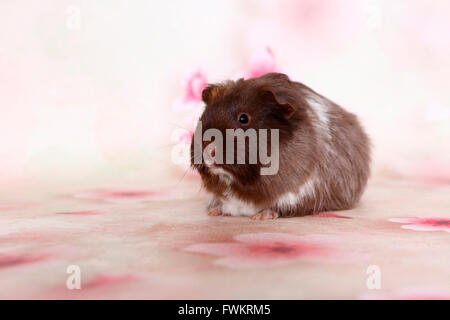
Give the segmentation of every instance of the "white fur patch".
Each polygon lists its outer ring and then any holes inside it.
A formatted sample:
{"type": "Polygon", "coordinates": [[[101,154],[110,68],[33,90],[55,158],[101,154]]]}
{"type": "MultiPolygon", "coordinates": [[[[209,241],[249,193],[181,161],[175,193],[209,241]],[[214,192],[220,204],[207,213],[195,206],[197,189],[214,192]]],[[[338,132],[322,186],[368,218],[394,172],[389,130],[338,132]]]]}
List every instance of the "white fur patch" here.
{"type": "Polygon", "coordinates": [[[316,177],[314,173],[300,188],[299,193],[300,200],[301,199],[308,197],[314,197],[315,195],[315,189],[316,177]]]}
{"type": "Polygon", "coordinates": [[[326,100],[316,95],[312,95],[310,94],[306,100],[313,110],[318,120],[316,127],[323,133],[325,137],[329,140],[331,139],[331,135],[329,125],[330,120],[328,112],[329,106],[329,102],[326,100]]]}
{"type": "MultiPolygon", "coordinates": [[[[314,117],[313,123],[316,132],[321,139],[320,145],[323,145],[323,156],[328,157],[335,152],[331,144],[330,115],[328,112],[331,106],[329,101],[311,92],[307,92],[306,102],[310,105],[311,109],[307,111],[314,117]]],[[[316,189],[318,180],[316,173],[313,173],[299,188],[297,192],[289,192],[279,197],[275,205],[281,208],[288,208],[296,206],[303,203],[304,200],[308,198],[317,199],[316,189]]]]}
{"type": "Polygon", "coordinates": [[[312,122],[319,137],[322,137],[322,141],[321,145],[323,146],[324,157],[328,157],[336,153],[332,145],[332,132],[330,128],[330,115],[328,111],[330,108],[330,101],[327,100],[315,94],[309,93],[306,101],[310,106],[315,115],[317,120],[312,122]]]}
{"type": "Polygon", "coordinates": [[[209,167],[211,173],[218,176],[220,180],[224,182],[228,187],[228,188],[224,193],[225,198],[220,200],[222,204],[221,209],[224,214],[234,216],[251,216],[259,212],[263,208],[257,208],[252,204],[248,202],[243,201],[231,195],[230,190],[230,185],[233,180],[233,177],[230,173],[219,167],[213,167],[209,167]]]}
{"type": "Polygon", "coordinates": [[[209,201],[209,206],[220,210],[223,214],[227,215],[236,216],[251,216],[261,211],[263,208],[257,207],[251,203],[243,201],[239,199],[228,194],[224,198],[218,199],[212,194],[210,194],[209,201]]]}
{"type": "Polygon", "coordinates": [[[220,180],[221,180],[228,185],[233,181],[233,177],[232,177],[231,173],[230,173],[219,167],[208,166],[209,169],[211,173],[218,176],[220,180]]]}
{"type": "Polygon", "coordinates": [[[276,203],[278,207],[291,207],[295,206],[298,203],[299,199],[299,195],[295,193],[291,192],[289,192],[279,197],[276,203]]]}
{"type": "Polygon", "coordinates": [[[302,200],[308,197],[314,198],[315,194],[316,177],[314,173],[305,183],[301,185],[297,193],[289,192],[279,197],[276,203],[276,207],[285,208],[293,207],[304,201],[302,200]]]}
{"type": "Polygon", "coordinates": [[[230,196],[226,199],[222,199],[222,212],[229,215],[234,216],[251,216],[257,213],[263,209],[259,208],[250,203],[241,200],[231,196],[230,196]]]}
{"type": "MultiPolygon", "coordinates": [[[[221,204],[221,210],[223,214],[234,216],[251,216],[259,212],[263,208],[258,208],[251,203],[243,201],[233,196],[230,191],[230,185],[233,180],[232,175],[223,169],[218,167],[210,167],[210,172],[218,176],[220,180],[224,182],[228,187],[224,194],[224,198],[220,198],[221,204]]],[[[212,200],[214,200],[214,196],[210,201],[210,205],[212,200]]]]}

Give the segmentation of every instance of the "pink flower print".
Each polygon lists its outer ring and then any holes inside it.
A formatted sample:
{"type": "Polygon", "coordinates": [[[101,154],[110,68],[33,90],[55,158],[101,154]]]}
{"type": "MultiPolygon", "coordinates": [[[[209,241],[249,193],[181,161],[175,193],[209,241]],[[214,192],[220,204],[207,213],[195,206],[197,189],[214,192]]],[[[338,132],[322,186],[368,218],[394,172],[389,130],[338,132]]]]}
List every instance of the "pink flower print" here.
{"type": "MultiPolygon", "coordinates": [[[[109,299],[113,297],[117,298],[117,293],[123,291],[125,287],[141,282],[135,281],[139,278],[132,274],[127,273],[125,274],[117,274],[101,273],[95,275],[86,282],[82,281],[81,284],[81,290],[68,290],[59,286],[47,293],[46,299],[109,299]]],[[[135,296],[132,292],[131,296],[135,296]]],[[[128,291],[128,296],[131,294],[128,291]]]]}
{"type": "Polygon", "coordinates": [[[213,262],[221,266],[225,266],[231,268],[261,268],[265,267],[286,265],[301,261],[311,261],[315,262],[336,260],[336,252],[324,237],[312,236],[297,236],[288,234],[276,233],[255,233],[253,234],[241,234],[234,237],[235,242],[213,243],[200,243],[189,246],[184,250],[192,252],[215,255],[221,257],[213,262]]]}
{"type": "Polygon", "coordinates": [[[87,211],[73,211],[59,212],[56,214],[71,215],[78,215],[82,216],[87,215],[99,215],[107,213],[105,211],[93,210],[89,210],[87,211]]]}
{"type": "Polygon", "coordinates": [[[11,252],[0,252],[0,269],[9,267],[18,266],[19,266],[36,262],[43,260],[48,257],[46,255],[30,254],[11,252]]]}
{"type": "Polygon", "coordinates": [[[388,221],[399,223],[404,223],[404,225],[400,226],[404,229],[419,231],[443,231],[450,232],[450,218],[442,217],[419,217],[415,218],[392,218],[388,221]]]}
{"type": "Polygon", "coordinates": [[[207,85],[207,80],[206,76],[202,70],[199,69],[188,75],[183,84],[185,92],[184,96],[180,99],[176,100],[173,107],[175,111],[190,109],[196,106],[201,103],[202,99],[202,93],[204,89],[207,85]]]}
{"type": "Polygon", "coordinates": [[[323,213],[316,214],[315,217],[319,217],[334,218],[351,219],[353,218],[345,216],[344,216],[332,213],[333,212],[321,212],[323,213]]]}
{"type": "Polygon", "coordinates": [[[87,192],[77,193],[74,197],[82,199],[99,200],[116,203],[135,203],[147,201],[156,199],[160,199],[161,193],[156,191],[148,190],[130,190],[127,189],[123,190],[102,190],[87,192]]]}
{"type": "Polygon", "coordinates": [[[250,59],[249,66],[244,73],[244,79],[255,78],[261,76],[265,74],[277,71],[274,54],[271,49],[267,47],[263,50],[255,52],[250,59]]]}
{"type": "Polygon", "coordinates": [[[99,274],[90,281],[85,285],[84,284],[83,289],[94,288],[107,285],[111,285],[127,283],[136,280],[135,276],[131,274],[116,275],[110,274],[112,275],[104,274],[99,274]]]}

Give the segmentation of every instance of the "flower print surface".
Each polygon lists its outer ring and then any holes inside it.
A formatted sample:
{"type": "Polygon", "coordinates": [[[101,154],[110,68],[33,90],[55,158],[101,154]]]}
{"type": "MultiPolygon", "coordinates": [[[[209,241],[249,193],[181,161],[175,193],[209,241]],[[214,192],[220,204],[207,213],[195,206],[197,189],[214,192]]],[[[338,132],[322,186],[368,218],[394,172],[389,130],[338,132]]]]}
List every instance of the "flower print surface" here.
{"type": "Polygon", "coordinates": [[[5,268],[25,265],[36,262],[41,261],[47,258],[47,255],[41,254],[30,254],[14,252],[0,252],[0,269],[5,268]]]}
{"type": "Polygon", "coordinates": [[[99,215],[107,213],[105,211],[93,210],[88,210],[86,211],[69,211],[57,212],[57,214],[68,215],[78,215],[82,216],[89,215],[99,215]]]}
{"type": "Polygon", "coordinates": [[[419,231],[443,231],[450,232],[450,218],[444,217],[419,217],[415,218],[392,218],[388,221],[399,223],[403,223],[404,225],[400,226],[404,229],[419,231]]]}
{"type": "Polygon", "coordinates": [[[75,193],[75,197],[81,199],[100,200],[117,203],[142,202],[156,199],[160,199],[161,193],[162,192],[150,190],[128,189],[114,189],[112,190],[101,190],[84,192],[76,194],[75,193]]]}
{"type": "Polygon", "coordinates": [[[289,234],[277,233],[255,233],[251,234],[240,234],[234,237],[232,242],[214,243],[203,243],[195,244],[185,248],[186,251],[220,256],[221,258],[215,261],[215,264],[232,268],[253,268],[286,265],[300,261],[323,262],[337,261],[346,254],[339,256],[339,250],[334,249],[329,237],[317,236],[298,236],[289,234]]]}
{"type": "Polygon", "coordinates": [[[91,288],[95,288],[108,285],[124,284],[125,283],[131,282],[137,279],[134,275],[130,274],[123,274],[119,275],[109,274],[100,274],[96,276],[91,280],[83,287],[84,289],[91,288]]]}
{"type": "Polygon", "coordinates": [[[314,216],[317,217],[334,218],[351,219],[353,218],[345,216],[340,215],[330,212],[323,212],[316,215],[314,216]]]}

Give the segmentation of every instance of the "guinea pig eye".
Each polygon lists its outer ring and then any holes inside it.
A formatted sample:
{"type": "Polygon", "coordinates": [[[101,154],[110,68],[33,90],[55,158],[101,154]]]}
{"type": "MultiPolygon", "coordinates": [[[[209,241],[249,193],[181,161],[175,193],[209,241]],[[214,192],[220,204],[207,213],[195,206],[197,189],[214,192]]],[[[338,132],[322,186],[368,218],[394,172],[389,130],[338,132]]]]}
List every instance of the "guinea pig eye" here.
{"type": "Polygon", "coordinates": [[[243,113],[239,115],[239,119],[238,117],[240,123],[243,124],[248,124],[249,122],[249,118],[250,118],[247,114],[243,113]]]}

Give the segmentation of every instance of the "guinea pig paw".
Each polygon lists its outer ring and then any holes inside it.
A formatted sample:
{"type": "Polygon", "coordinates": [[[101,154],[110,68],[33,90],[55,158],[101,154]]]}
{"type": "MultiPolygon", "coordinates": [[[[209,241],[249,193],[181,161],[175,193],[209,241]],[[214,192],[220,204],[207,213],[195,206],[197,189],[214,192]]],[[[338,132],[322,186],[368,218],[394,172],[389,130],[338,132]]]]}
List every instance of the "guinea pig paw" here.
{"type": "Polygon", "coordinates": [[[274,220],[278,218],[279,216],[280,215],[276,212],[271,210],[265,210],[263,211],[258,213],[251,216],[251,219],[256,220],[274,220]]]}
{"type": "Polygon", "coordinates": [[[209,210],[208,213],[209,216],[220,216],[224,214],[220,211],[216,210],[209,210]]]}

